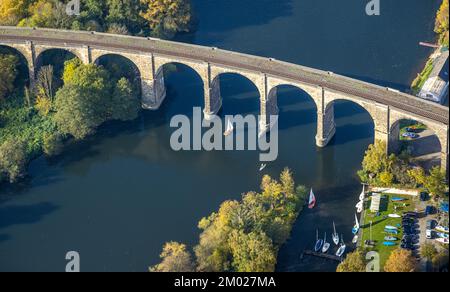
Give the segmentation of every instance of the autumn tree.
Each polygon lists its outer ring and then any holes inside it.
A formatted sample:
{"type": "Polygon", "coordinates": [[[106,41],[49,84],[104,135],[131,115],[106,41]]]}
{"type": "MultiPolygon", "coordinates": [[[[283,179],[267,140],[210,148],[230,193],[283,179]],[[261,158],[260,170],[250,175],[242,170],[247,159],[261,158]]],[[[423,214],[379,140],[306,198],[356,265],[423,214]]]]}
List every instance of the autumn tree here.
{"type": "Polygon", "coordinates": [[[54,8],[54,2],[46,0],[38,0],[31,3],[28,9],[28,14],[31,16],[21,20],[18,25],[25,27],[55,27],[54,8]]]}
{"type": "Polygon", "coordinates": [[[155,36],[169,38],[178,32],[185,32],[189,31],[189,26],[191,19],[191,5],[189,0],[139,0],[145,8],[141,15],[148,23],[152,31],[155,36]]]}
{"type": "Polygon", "coordinates": [[[20,178],[24,176],[25,172],[26,164],[27,160],[26,155],[26,149],[25,143],[17,139],[8,139],[0,144],[0,182],[5,179],[12,183],[16,182],[20,178]]]}
{"type": "Polygon", "coordinates": [[[443,1],[437,13],[435,27],[435,32],[439,34],[439,43],[443,45],[448,47],[449,45],[449,1],[447,0],[443,0],[443,1]]]}
{"type": "Polygon", "coordinates": [[[364,255],[361,251],[357,250],[353,252],[348,254],[347,255],[345,259],[345,260],[340,263],[337,268],[337,272],[365,272],[366,270],[366,265],[364,257],[364,255]]]}
{"type": "Polygon", "coordinates": [[[387,261],[384,267],[384,271],[387,272],[414,272],[416,268],[416,263],[415,259],[412,254],[412,252],[407,250],[401,249],[397,249],[392,252],[387,261]]]}
{"type": "Polygon", "coordinates": [[[9,54],[0,54],[0,101],[5,98],[7,94],[11,93],[14,89],[14,83],[18,74],[18,70],[17,68],[19,60],[16,56],[9,54]]]}
{"type": "Polygon", "coordinates": [[[195,272],[195,266],[192,260],[192,256],[187,250],[186,245],[175,242],[169,242],[164,245],[163,250],[160,256],[162,260],[161,263],[154,266],[149,269],[152,272],[195,272]]]}
{"type": "Polygon", "coordinates": [[[0,25],[7,25],[14,26],[18,24],[20,20],[24,19],[28,13],[28,7],[32,0],[0,0],[0,25]]]}
{"type": "Polygon", "coordinates": [[[232,256],[233,256],[232,266],[234,271],[241,272],[272,272],[275,270],[276,260],[276,252],[271,240],[264,232],[252,232],[247,234],[241,230],[241,231],[234,230],[230,235],[229,240],[229,244],[232,256]]]}

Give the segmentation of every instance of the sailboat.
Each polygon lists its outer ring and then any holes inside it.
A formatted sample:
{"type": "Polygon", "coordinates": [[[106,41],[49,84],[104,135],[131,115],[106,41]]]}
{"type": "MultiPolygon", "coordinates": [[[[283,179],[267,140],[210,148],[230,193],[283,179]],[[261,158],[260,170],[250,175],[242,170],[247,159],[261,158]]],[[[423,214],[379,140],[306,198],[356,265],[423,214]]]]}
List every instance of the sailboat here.
{"type": "Polygon", "coordinates": [[[346,246],[343,240],[343,238],[341,235],[341,243],[339,248],[336,253],[336,256],[341,257],[342,257],[345,252],[346,248],[346,246]]]}
{"type": "Polygon", "coordinates": [[[336,246],[337,245],[339,244],[339,235],[336,231],[335,223],[333,220],[333,230],[332,239],[336,246]]]}
{"type": "Polygon", "coordinates": [[[362,201],[363,201],[365,197],[365,185],[363,185],[363,189],[361,195],[360,193],[359,200],[362,201]]]}
{"type": "Polygon", "coordinates": [[[359,231],[360,227],[358,219],[356,213],[355,216],[355,224],[352,230],[352,232],[355,236],[359,231]]]}
{"type": "Polygon", "coordinates": [[[313,209],[315,207],[316,203],[316,199],[314,194],[313,189],[311,189],[308,203],[308,207],[309,209],[313,209]]]}
{"type": "Polygon", "coordinates": [[[327,251],[328,251],[330,247],[330,242],[329,244],[326,240],[326,232],[324,236],[324,241],[322,249],[322,253],[327,253],[327,251]]]}
{"type": "Polygon", "coordinates": [[[322,247],[324,242],[323,240],[318,238],[318,229],[316,232],[316,242],[314,250],[317,252],[319,252],[320,251],[322,247]]]}
{"type": "Polygon", "coordinates": [[[224,133],[224,136],[228,136],[232,134],[234,130],[234,128],[233,124],[230,119],[227,119],[227,123],[226,130],[224,133]]]}
{"type": "Polygon", "coordinates": [[[357,213],[361,213],[363,210],[364,205],[364,201],[362,200],[356,205],[357,211],[357,213]]]}

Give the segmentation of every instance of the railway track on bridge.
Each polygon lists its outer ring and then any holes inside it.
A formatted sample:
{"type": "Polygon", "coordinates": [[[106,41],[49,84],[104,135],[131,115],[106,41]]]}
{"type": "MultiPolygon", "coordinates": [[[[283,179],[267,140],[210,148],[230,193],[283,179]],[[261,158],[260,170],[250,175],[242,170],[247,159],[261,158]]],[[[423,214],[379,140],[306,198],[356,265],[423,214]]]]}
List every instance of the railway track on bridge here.
{"type": "MultiPolygon", "coordinates": [[[[189,44],[179,44],[180,47],[187,47],[186,52],[180,51],[180,48],[172,50],[160,48],[156,45],[159,40],[152,39],[138,38],[136,44],[119,44],[112,41],[79,40],[75,38],[63,39],[55,37],[47,37],[32,35],[26,37],[19,35],[8,35],[0,34],[0,40],[10,41],[30,41],[48,44],[87,46],[102,49],[113,49],[121,51],[126,51],[150,53],[197,61],[201,61],[232,68],[265,74],[271,76],[321,87],[334,91],[341,92],[391,107],[448,125],[449,121],[449,109],[436,105],[431,105],[430,103],[409,95],[401,93],[391,92],[384,88],[357,80],[337,75],[328,76],[327,73],[293,64],[273,62],[266,58],[252,56],[220,50],[224,55],[218,54],[216,50],[209,52],[210,48],[200,47],[204,52],[195,51],[189,44]],[[146,40],[145,46],[138,44],[146,40]],[[250,64],[252,60],[256,64],[250,64]]],[[[107,36],[102,34],[100,39],[115,39],[112,35],[107,36]]],[[[81,35],[85,38],[92,35],[95,40],[96,34],[87,33],[81,35]]]]}

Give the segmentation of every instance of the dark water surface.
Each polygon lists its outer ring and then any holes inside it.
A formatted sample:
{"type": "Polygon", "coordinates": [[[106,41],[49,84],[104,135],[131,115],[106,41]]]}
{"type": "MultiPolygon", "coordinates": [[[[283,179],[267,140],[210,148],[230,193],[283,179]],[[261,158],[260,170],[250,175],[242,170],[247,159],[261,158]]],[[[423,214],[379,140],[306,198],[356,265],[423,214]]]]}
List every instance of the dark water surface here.
{"type": "MultiPolygon", "coordinates": [[[[187,67],[180,66],[167,77],[168,97],[158,112],[144,112],[138,120],[130,123],[111,123],[101,128],[98,135],[68,148],[60,157],[50,160],[41,157],[30,165],[30,180],[14,187],[1,186],[0,195],[0,271],[63,271],[65,267],[65,253],[71,250],[80,252],[82,271],[143,271],[158,261],[158,255],[164,242],[174,240],[194,245],[198,238],[197,221],[219,207],[220,203],[228,199],[238,199],[243,192],[258,189],[261,177],[258,171],[258,152],[173,152],[169,144],[171,130],[168,124],[174,114],[191,112],[193,106],[203,106],[203,91],[200,78],[187,67]]],[[[369,18],[364,12],[365,0],[334,1],[298,0],[235,0],[219,1],[195,0],[194,4],[198,25],[196,33],[180,36],[179,40],[271,57],[335,72],[404,90],[422,66],[430,51],[417,45],[419,41],[433,41],[433,17],[440,1],[382,0],[382,16],[369,18]]],[[[311,259],[301,263],[298,258],[303,248],[311,248],[315,238],[315,230],[331,233],[333,219],[347,242],[351,239],[354,205],[361,188],[355,175],[367,146],[373,142],[373,122],[363,108],[347,102],[337,102],[336,109],[337,135],[328,147],[319,150],[315,145],[316,123],[315,104],[305,93],[292,87],[284,87],[279,90],[280,122],[280,158],[266,169],[266,173],[276,176],[286,165],[293,170],[298,183],[314,187],[319,201],[317,208],[303,213],[294,227],[292,238],[280,251],[278,269],[293,271],[327,271],[336,269],[334,263],[311,259]]],[[[256,88],[245,78],[233,74],[222,77],[223,114],[258,113],[258,98],[256,88]]]]}

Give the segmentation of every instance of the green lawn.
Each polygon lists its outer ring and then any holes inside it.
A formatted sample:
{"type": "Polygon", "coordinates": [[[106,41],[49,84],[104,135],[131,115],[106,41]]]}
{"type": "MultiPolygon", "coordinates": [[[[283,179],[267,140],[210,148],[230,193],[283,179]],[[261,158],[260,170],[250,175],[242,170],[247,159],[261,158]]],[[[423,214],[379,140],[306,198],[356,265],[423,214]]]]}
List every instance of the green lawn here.
{"type": "Polygon", "coordinates": [[[382,196],[379,216],[377,216],[370,211],[370,207],[371,201],[366,202],[364,213],[364,224],[361,228],[362,232],[362,247],[365,247],[364,242],[370,239],[370,223],[372,220],[372,240],[376,242],[375,247],[369,249],[378,252],[380,256],[381,268],[383,268],[387,259],[392,251],[399,247],[403,232],[401,227],[399,227],[399,235],[392,235],[399,239],[396,246],[388,247],[383,245],[384,239],[387,234],[384,232],[385,226],[389,225],[398,227],[397,224],[401,224],[402,218],[389,218],[388,215],[395,213],[400,215],[404,212],[415,210],[415,202],[412,196],[386,194],[382,196]],[[405,201],[394,203],[390,199],[395,197],[399,197],[407,199],[405,201]],[[395,205],[399,206],[396,212],[394,209],[395,205]],[[402,206],[406,203],[406,207],[402,206]]]}
{"type": "Polygon", "coordinates": [[[400,131],[399,135],[400,135],[399,139],[403,141],[407,141],[411,140],[410,138],[406,138],[402,136],[406,132],[406,128],[411,128],[415,130],[415,133],[419,134],[427,129],[426,125],[423,124],[418,122],[414,121],[405,120],[400,122],[400,131]]]}

